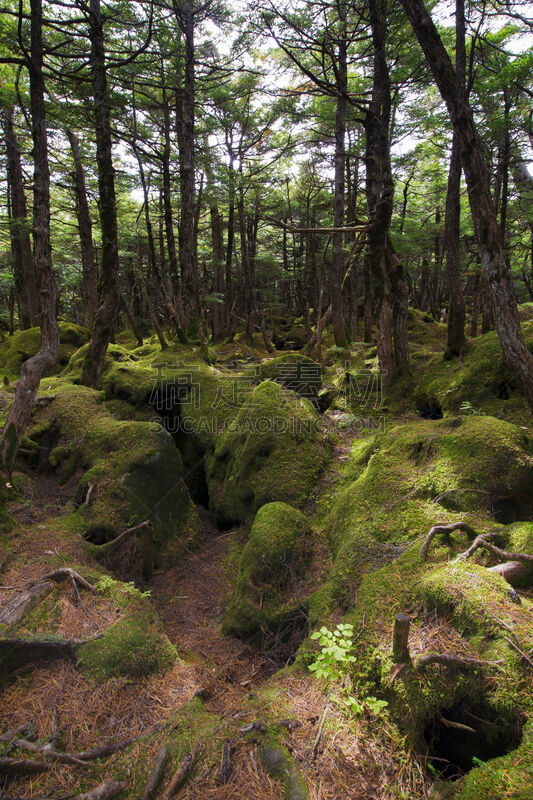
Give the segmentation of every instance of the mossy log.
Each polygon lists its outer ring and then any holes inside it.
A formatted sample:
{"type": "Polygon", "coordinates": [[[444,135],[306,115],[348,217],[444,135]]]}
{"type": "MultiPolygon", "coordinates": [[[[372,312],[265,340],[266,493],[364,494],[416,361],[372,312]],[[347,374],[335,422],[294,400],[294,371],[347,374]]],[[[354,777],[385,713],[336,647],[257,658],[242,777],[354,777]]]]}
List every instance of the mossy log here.
{"type": "Polygon", "coordinates": [[[30,586],[22,592],[13,597],[0,611],[0,624],[8,626],[16,625],[22,618],[34,608],[52,592],[54,588],[54,582],[44,580],[30,586]]]}

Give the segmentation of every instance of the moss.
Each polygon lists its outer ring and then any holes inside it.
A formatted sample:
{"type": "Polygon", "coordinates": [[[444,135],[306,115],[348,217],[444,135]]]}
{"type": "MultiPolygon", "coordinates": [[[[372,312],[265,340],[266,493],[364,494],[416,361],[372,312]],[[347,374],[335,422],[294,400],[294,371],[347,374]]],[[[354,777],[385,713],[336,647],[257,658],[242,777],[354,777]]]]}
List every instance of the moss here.
{"type": "Polygon", "coordinates": [[[107,538],[111,538],[130,525],[148,519],[154,524],[156,550],[161,552],[173,543],[178,549],[180,540],[189,542],[193,534],[192,503],[183,479],[183,469],[180,456],[170,436],[157,424],[146,422],[120,421],[112,418],[106,409],[100,393],[86,387],[76,386],[59,379],[53,379],[54,400],[45,407],[36,409],[34,423],[28,434],[40,443],[41,454],[51,466],[60,468],[62,480],[77,470],[78,476],[77,513],[89,538],[94,530],[103,529],[109,532],[107,538]],[[88,505],[85,501],[89,485],[93,486],[88,505]]]}
{"type": "MultiPolygon", "coordinates": [[[[497,335],[495,330],[468,341],[461,358],[443,362],[442,356],[434,353],[425,358],[416,374],[417,394],[436,399],[446,415],[459,412],[462,403],[468,402],[474,412],[496,416],[529,424],[529,416],[526,403],[519,386],[518,380],[511,370],[504,365],[497,335]]],[[[526,319],[522,324],[522,330],[528,347],[533,350],[533,321],[526,319]]]]}
{"type": "Polygon", "coordinates": [[[321,365],[310,358],[299,354],[291,353],[272,358],[257,365],[254,370],[254,380],[259,383],[265,380],[272,380],[287,389],[293,391],[306,398],[317,408],[318,402],[318,395],[321,388],[321,365]]]}
{"type": "Polygon", "coordinates": [[[455,796],[457,800],[501,800],[505,798],[512,800],[529,800],[533,795],[533,723],[530,723],[524,730],[521,746],[503,757],[492,760],[472,770],[461,782],[460,789],[455,796]]]}
{"type": "Polygon", "coordinates": [[[300,512],[285,503],[274,502],[262,506],[257,513],[248,539],[240,555],[234,589],[227,605],[223,626],[226,633],[234,633],[245,636],[253,636],[261,631],[263,635],[280,635],[280,631],[301,607],[302,601],[297,590],[299,581],[310,559],[312,550],[312,534],[306,517],[300,512]]]}
{"type": "Polygon", "coordinates": [[[162,670],[170,666],[177,657],[177,652],[164,633],[148,600],[131,584],[122,584],[105,576],[99,580],[95,587],[105,596],[112,597],[117,604],[126,611],[126,615],[104,631],[103,636],[81,646],[77,650],[78,665],[84,672],[97,682],[102,682],[110,678],[121,676],[138,677],[162,670]]]}
{"type": "MultiPolygon", "coordinates": [[[[41,335],[39,327],[17,332],[0,343],[0,371],[10,378],[18,376],[23,362],[38,352],[41,344],[41,335]]],[[[56,373],[65,366],[73,353],[88,340],[89,334],[88,330],[72,323],[59,321],[60,349],[58,361],[52,373],[56,373]]]]}
{"type": "Polygon", "coordinates": [[[279,745],[274,746],[266,745],[262,745],[259,749],[259,754],[262,762],[269,775],[281,782],[283,789],[283,795],[286,800],[308,800],[309,794],[306,784],[295,762],[291,757],[285,748],[279,745]]]}
{"type": "Polygon", "coordinates": [[[321,431],[319,418],[308,402],[286,391],[274,382],[264,381],[249,394],[234,420],[219,438],[213,455],[206,460],[206,474],[209,491],[209,509],[214,519],[223,524],[239,521],[250,522],[254,514],[263,504],[277,500],[296,505],[306,497],[327,462],[330,451],[326,437],[321,431]]]}

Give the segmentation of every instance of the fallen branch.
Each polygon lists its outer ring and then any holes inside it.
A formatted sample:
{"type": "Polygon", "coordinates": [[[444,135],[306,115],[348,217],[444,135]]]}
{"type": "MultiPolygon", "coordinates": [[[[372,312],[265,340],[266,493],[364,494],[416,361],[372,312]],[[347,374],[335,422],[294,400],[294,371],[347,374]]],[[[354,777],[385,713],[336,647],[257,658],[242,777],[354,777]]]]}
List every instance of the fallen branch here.
{"type": "Polygon", "coordinates": [[[244,726],[239,729],[241,734],[245,735],[255,731],[262,733],[266,733],[266,728],[264,724],[261,720],[257,720],[244,726]]]}
{"type": "Polygon", "coordinates": [[[142,800],[151,800],[157,789],[162,779],[168,756],[168,750],[166,744],[163,743],[158,750],[153,770],[150,775],[143,794],[142,796],[142,800]]]}
{"type": "Polygon", "coordinates": [[[221,767],[218,775],[216,779],[216,785],[219,786],[227,782],[231,776],[232,772],[232,760],[233,744],[231,739],[227,738],[224,744],[221,763],[221,767]]]}
{"type": "Polygon", "coordinates": [[[467,657],[461,657],[448,654],[427,654],[418,658],[415,664],[415,670],[422,670],[426,667],[433,664],[449,667],[454,667],[467,670],[473,669],[484,666],[496,666],[502,664],[503,660],[493,661],[488,661],[467,657]]]}
{"type": "Polygon", "coordinates": [[[467,524],[463,522],[450,523],[452,524],[441,523],[434,525],[430,530],[423,544],[420,555],[423,562],[427,560],[428,549],[432,541],[436,535],[443,535],[447,544],[451,544],[450,534],[457,530],[462,530],[467,533],[468,536],[472,538],[476,536],[475,531],[467,524]]]}
{"type": "Polygon", "coordinates": [[[109,800],[126,790],[128,784],[125,782],[108,779],[93,789],[87,792],[77,796],[77,800],[109,800]]]}
{"type": "Polygon", "coordinates": [[[200,739],[193,752],[188,752],[183,759],[162,796],[161,800],[171,800],[188,778],[196,760],[203,746],[203,743],[200,739]]]}
{"type": "Polygon", "coordinates": [[[43,755],[54,761],[67,764],[86,767],[87,763],[77,758],[73,754],[57,752],[54,748],[49,745],[44,745],[42,746],[24,739],[18,739],[14,741],[14,745],[19,749],[43,755]]]}
{"type": "Polygon", "coordinates": [[[27,589],[13,597],[0,611],[0,623],[9,626],[15,625],[28,613],[47,597],[52,592],[55,587],[52,581],[41,581],[33,585],[30,585],[27,589]]]}
{"type": "Polygon", "coordinates": [[[458,730],[469,732],[476,734],[478,732],[471,727],[464,724],[449,720],[441,716],[438,721],[446,727],[458,730]]]}
{"type": "Polygon", "coordinates": [[[331,690],[329,690],[327,695],[324,709],[318,731],[314,744],[311,759],[312,761],[316,760],[317,755],[320,742],[324,725],[328,710],[331,693],[331,690]]]}
{"type": "Polygon", "coordinates": [[[59,641],[18,639],[14,638],[0,639],[0,664],[8,664],[11,669],[21,665],[25,665],[29,662],[36,663],[46,660],[67,658],[72,660],[76,660],[76,651],[78,647],[101,638],[103,634],[99,634],[85,639],[78,639],[59,641]]]}
{"type": "Polygon", "coordinates": [[[43,761],[28,760],[17,758],[0,758],[0,775],[4,775],[11,776],[36,774],[50,770],[52,765],[43,761]]]}

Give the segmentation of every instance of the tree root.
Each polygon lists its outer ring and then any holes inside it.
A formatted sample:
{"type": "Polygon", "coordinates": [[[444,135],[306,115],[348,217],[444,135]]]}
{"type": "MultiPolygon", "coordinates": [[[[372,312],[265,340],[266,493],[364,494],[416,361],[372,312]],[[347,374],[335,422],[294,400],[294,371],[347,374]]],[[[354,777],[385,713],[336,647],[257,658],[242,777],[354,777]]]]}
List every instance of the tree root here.
{"type": "Polygon", "coordinates": [[[476,532],[470,526],[463,522],[457,522],[449,524],[443,523],[434,525],[430,530],[425,540],[421,550],[421,559],[423,562],[427,561],[427,556],[429,547],[433,539],[437,535],[443,535],[447,544],[451,544],[450,534],[457,530],[463,530],[470,538],[474,538],[476,536],[476,532]]]}
{"type": "Polygon", "coordinates": [[[38,663],[46,660],[67,658],[74,661],[76,657],[76,651],[79,646],[101,638],[102,633],[88,638],[59,641],[18,639],[14,638],[0,639],[0,664],[7,664],[11,669],[30,663],[38,663]]]}
{"type": "Polygon", "coordinates": [[[194,750],[186,754],[172,778],[168,786],[162,796],[161,800],[171,800],[188,778],[196,760],[203,746],[203,742],[199,740],[194,750]]]}
{"type": "Polygon", "coordinates": [[[42,761],[27,760],[18,758],[0,758],[0,775],[13,776],[36,774],[50,770],[52,765],[49,763],[42,761]]]}
{"type": "Polygon", "coordinates": [[[0,623],[10,626],[15,625],[53,591],[55,583],[59,583],[70,579],[76,593],[79,586],[91,592],[96,593],[95,587],[87,581],[74,570],[69,568],[61,568],[48,574],[29,584],[26,589],[10,600],[0,611],[0,623]]]}
{"type": "Polygon", "coordinates": [[[429,547],[434,537],[439,534],[445,535],[446,544],[451,545],[450,533],[456,530],[464,530],[470,538],[474,539],[470,547],[456,558],[452,563],[456,563],[467,559],[479,549],[486,549],[504,562],[488,568],[492,572],[500,575],[513,587],[523,585],[533,573],[533,555],[517,552],[510,552],[503,550],[490,541],[499,537],[502,533],[494,531],[478,535],[470,526],[460,522],[448,525],[439,524],[432,527],[425,540],[421,550],[421,561],[426,562],[429,547]]]}
{"type": "Polygon", "coordinates": [[[420,656],[415,663],[415,670],[423,670],[428,666],[434,664],[449,667],[455,667],[460,669],[469,670],[485,666],[497,666],[505,662],[501,660],[495,661],[489,661],[468,657],[461,657],[449,654],[434,654],[431,653],[420,656]]]}
{"type": "Polygon", "coordinates": [[[155,793],[162,779],[168,756],[168,750],[166,744],[163,743],[158,750],[154,767],[146,785],[142,798],[142,800],[151,800],[155,793]]]}

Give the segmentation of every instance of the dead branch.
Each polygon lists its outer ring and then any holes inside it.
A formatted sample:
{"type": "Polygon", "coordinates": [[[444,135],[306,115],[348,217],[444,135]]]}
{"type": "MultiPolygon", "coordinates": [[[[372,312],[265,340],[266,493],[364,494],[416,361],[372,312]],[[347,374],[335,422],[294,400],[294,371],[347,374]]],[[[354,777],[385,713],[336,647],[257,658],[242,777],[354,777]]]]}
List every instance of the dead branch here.
{"type": "Polygon", "coordinates": [[[195,751],[188,752],[183,759],[162,796],[161,800],[171,800],[188,778],[196,760],[203,746],[203,742],[200,739],[194,750],[195,751]]]}
{"type": "Polygon", "coordinates": [[[425,654],[418,658],[415,664],[415,670],[422,670],[426,667],[433,664],[437,664],[442,666],[451,667],[468,670],[484,666],[496,666],[502,664],[503,660],[493,661],[489,661],[466,657],[461,657],[449,654],[425,654]]]}
{"type": "Polygon", "coordinates": [[[312,761],[316,760],[317,755],[320,742],[324,725],[328,710],[331,693],[331,690],[329,690],[327,695],[324,709],[318,731],[314,744],[311,759],[312,761]]]}
{"type": "Polygon", "coordinates": [[[261,733],[266,733],[266,728],[264,724],[261,720],[257,720],[244,726],[239,729],[240,733],[244,735],[248,734],[254,731],[257,731],[261,733]]]}
{"type": "Polygon", "coordinates": [[[470,526],[463,522],[450,523],[452,524],[442,523],[438,523],[431,528],[425,540],[421,550],[421,559],[424,563],[427,559],[427,555],[430,544],[436,535],[443,535],[447,544],[451,545],[450,534],[457,530],[462,530],[467,533],[468,536],[472,538],[476,536],[475,532],[470,526]]]}
{"type": "Polygon", "coordinates": [[[232,767],[232,760],[233,744],[230,738],[226,738],[223,749],[220,771],[216,779],[216,785],[219,786],[226,783],[231,776],[233,768],[232,767]]]}
{"type": "Polygon", "coordinates": [[[94,748],[76,753],[70,754],[82,761],[89,761],[107,757],[127,747],[141,737],[136,737],[138,738],[124,740],[120,742],[94,748]]]}
{"type": "Polygon", "coordinates": [[[93,552],[108,554],[114,551],[117,545],[121,543],[125,539],[131,535],[141,530],[147,529],[152,529],[153,525],[151,521],[148,520],[125,530],[115,538],[101,545],[93,545],[94,550],[93,552]]]}
{"type": "Polygon", "coordinates": [[[116,781],[109,779],[93,789],[87,792],[77,796],[79,800],[109,800],[126,790],[128,783],[121,781],[116,781]]]}
{"type": "Polygon", "coordinates": [[[54,585],[52,581],[45,581],[43,580],[31,586],[11,599],[0,611],[0,623],[9,626],[17,624],[22,618],[34,608],[53,591],[54,585]]]}
{"type": "Polygon", "coordinates": [[[17,739],[14,743],[17,748],[31,752],[40,754],[60,763],[86,767],[87,763],[77,758],[72,754],[57,752],[52,746],[48,745],[42,746],[24,739],[17,739]]]}
{"type": "Polygon", "coordinates": [[[158,750],[153,770],[150,775],[141,800],[151,800],[157,789],[162,779],[168,756],[168,750],[166,745],[164,742],[158,750]]]}
{"type": "Polygon", "coordinates": [[[75,661],[77,647],[101,638],[102,634],[82,639],[77,639],[60,641],[38,640],[29,640],[12,638],[0,639],[0,663],[8,664],[12,668],[30,663],[38,663],[45,660],[67,658],[75,661]]]}
{"type": "Polygon", "coordinates": [[[442,716],[440,716],[438,721],[446,727],[463,731],[470,732],[476,734],[477,732],[476,730],[464,724],[453,721],[447,719],[442,716]]]}
{"type": "Polygon", "coordinates": [[[0,775],[12,776],[36,774],[50,770],[52,765],[42,761],[28,760],[17,758],[0,758],[0,775]]]}

